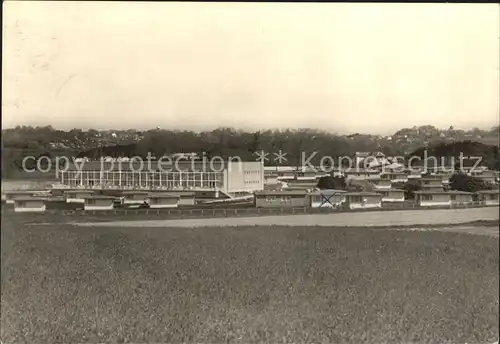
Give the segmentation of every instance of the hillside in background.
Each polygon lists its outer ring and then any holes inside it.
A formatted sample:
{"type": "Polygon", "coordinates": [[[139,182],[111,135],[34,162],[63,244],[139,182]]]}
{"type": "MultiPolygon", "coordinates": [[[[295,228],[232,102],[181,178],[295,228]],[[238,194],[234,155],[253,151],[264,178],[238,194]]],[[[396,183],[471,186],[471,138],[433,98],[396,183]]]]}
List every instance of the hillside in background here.
{"type": "Polygon", "coordinates": [[[91,129],[86,131],[75,129],[65,131],[47,127],[20,127],[2,130],[2,178],[16,177],[21,169],[23,159],[28,156],[38,157],[45,156],[52,158],[63,155],[70,157],[86,157],[94,160],[105,156],[118,157],[147,156],[149,152],[156,157],[176,153],[195,153],[201,156],[238,156],[245,160],[256,160],[255,152],[262,150],[270,153],[266,164],[275,165],[273,153],[286,152],[287,165],[301,164],[303,151],[306,157],[317,151],[316,159],[311,159],[312,163],[318,163],[321,156],[352,156],[357,152],[368,152],[379,151],[391,156],[402,156],[423,152],[422,147],[431,147],[437,155],[448,155],[462,150],[465,154],[482,156],[494,165],[498,158],[499,128],[495,127],[490,130],[473,129],[468,131],[451,128],[441,130],[431,126],[425,126],[401,129],[392,135],[386,136],[355,133],[350,135],[340,135],[312,129],[284,130],[268,130],[256,132],[246,132],[229,128],[221,128],[211,131],[201,132],[170,130],[112,130],[100,131],[91,129]],[[491,146],[491,142],[496,143],[496,149],[491,146]]]}
{"type": "MultiPolygon", "coordinates": [[[[445,143],[441,143],[427,147],[421,147],[413,152],[408,156],[417,156],[421,158],[433,156],[439,159],[442,157],[452,157],[459,158],[461,153],[465,157],[472,157],[481,158],[481,164],[491,169],[500,169],[500,149],[498,145],[488,145],[483,143],[470,141],[461,141],[463,142],[445,143]]],[[[464,159],[464,162],[469,163],[472,159],[464,159]]],[[[454,162],[458,163],[459,162],[456,158],[454,162]]]]}

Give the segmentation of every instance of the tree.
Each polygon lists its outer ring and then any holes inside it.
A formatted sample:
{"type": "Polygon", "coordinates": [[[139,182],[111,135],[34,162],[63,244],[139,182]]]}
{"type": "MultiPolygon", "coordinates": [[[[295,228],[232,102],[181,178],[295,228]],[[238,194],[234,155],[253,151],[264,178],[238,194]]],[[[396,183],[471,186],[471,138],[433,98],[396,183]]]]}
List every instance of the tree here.
{"type": "Polygon", "coordinates": [[[319,178],[317,186],[317,188],[322,189],[332,189],[341,190],[346,188],[346,186],[345,177],[339,177],[325,176],[320,178],[319,178]]]}
{"type": "Polygon", "coordinates": [[[415,192],[421,190],[421,187],[419,183],[415,181],[411,180],[410,180],[402,186],[402,188],[405,192],[405,198],[410,199],[414,199],[415,197],[415,192]]]}
{"type": "Polygon", "coordinates": [[[449,185],[451,190],[454,190],[474,193],[481,190],[487,190],[494,189],[495,186],[480,179],[469,176],[463,173],[455,173],[450,179],[449,185]]]}

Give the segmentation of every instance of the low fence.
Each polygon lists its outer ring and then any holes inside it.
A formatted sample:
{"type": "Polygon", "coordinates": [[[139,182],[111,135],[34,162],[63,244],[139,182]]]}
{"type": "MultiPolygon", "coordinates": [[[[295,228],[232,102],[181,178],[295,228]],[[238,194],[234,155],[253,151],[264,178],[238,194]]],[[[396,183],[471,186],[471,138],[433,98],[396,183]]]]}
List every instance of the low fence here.
{"type": "MultiPolygon", "coordinates": [[[[410,210],[441,209],[451,209],[486,207],[484,203],[479,202],[455,204],[448,206],[435,206],[425,207],[419,206],[414,202],[395,202],[393,203],[384,203],[382,208],[359,209],[353,210],[341,208],[335,208],[323,207],[319,208],[303,207],[276,207],[262,208],[252,207],[230,208],[183,208],[157,209],[124,209],[102,210],[76,210],[48,209],[42,214],[54,214],[70,216],[88,216],[101,218],[119,218],[130,217],[143,219],[158,217],[168,219],[199,218],[240,217],[303,214],[327,214],[348,212],[385,211],[410,210]]],[[[11,212],[12,210],[2,206],[2,214],[6,211],[11,212]]]]}

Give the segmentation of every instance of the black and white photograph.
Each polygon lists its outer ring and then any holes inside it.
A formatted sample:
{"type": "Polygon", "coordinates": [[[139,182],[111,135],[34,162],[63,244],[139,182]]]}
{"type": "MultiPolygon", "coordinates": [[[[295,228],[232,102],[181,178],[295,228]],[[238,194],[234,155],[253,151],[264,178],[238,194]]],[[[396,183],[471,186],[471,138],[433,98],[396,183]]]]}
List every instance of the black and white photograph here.
{"type": "Polygon", "coordinates": [[[73,344],[132,343],[136,344],[367,343],[499,344],[500,110],[500,6],[495,3],[207,2],[199,1],[25,1],[3,1],[2,22],[1,273],[0,344],[73,344]]]}

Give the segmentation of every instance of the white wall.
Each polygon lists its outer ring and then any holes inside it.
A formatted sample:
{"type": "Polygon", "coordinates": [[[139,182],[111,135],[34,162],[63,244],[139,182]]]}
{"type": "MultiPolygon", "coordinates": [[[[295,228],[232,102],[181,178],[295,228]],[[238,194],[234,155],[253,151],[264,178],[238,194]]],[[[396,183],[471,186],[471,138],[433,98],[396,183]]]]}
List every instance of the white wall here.
{"type": "Polygon", "coordinates": [[[224,170],[223,183],[223,191],[228,193],[241,192],[249,192],[260,191],[264,189],[264,167],[262,163],[257,161],[255,162],[228,162],[227,168],[224,170]]]}
{"type": "Polygon", "coordinates": [[[69,203],[85,203],[85,199],[81,198],[66,198],[66,202],[69,203]]]}
{"type": "Polygon", "coordinates": [[[46,206],[47,205],[43,204],[37,207],[32,207],[20,208],[16,207],[14,208],[14,212],[43,212],[46,210],[46,206]]]}
{"type": "Polygon", "coordinates": [[[113,210],[114,208],[113,203],[109,204],[111,205],[86,205],[84,206],[84,210],[90,210],[88,211],[97,210],[113,210]]]}
{"type": "Polygon", "coordinates": [[[358,209],[368,209],[381,208],[383,204],[379,203],[368,203],[364,204],[360,203],[351,203],[353,202],[349,203],[349,208],[353,210],[358,209]]]}
{"type": "Polygon", "coordinates": [[[420,200],[419,203],[420,206],[428,207],[437,206],[451,206],[451,200],[445,201],[435,201],[429,200],[431,201],[426,201],[420,200]]]}

